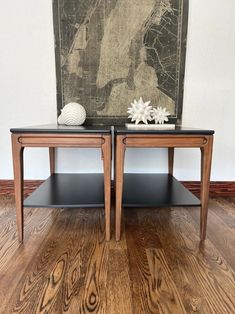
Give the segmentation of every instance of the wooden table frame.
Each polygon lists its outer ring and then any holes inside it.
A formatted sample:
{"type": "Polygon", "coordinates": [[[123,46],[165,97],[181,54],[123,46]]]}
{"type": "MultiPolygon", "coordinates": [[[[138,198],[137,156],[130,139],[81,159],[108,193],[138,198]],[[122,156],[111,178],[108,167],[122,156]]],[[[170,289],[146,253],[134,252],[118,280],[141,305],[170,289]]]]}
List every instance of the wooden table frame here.
{"type": "Polygon", "coordinates": [[[16,207],[16,213],[19,242],[23,242],[24,234],[23,200],[23,185],[24,181],[23,158],[24,147],[49,147],[49,152],[50,170],[51,174],[55,174],[55,149],[58,147],[68,147],[75,148],[73,147],[92,148],[101,148],[101,157],[103,161],[104,177],[105,210],[106,240],[110,240],[110,218],[111,196],[111,147],[112,143],[111,138],[111,134],[87,134],[61,133],[57,134],[49,133],[12,133],[12,148],[14,172],[15,197],[16,207]]]}
{"type": "Polygon", "coordinates": [[[174,148],[200,148],[201,152],[201,195],[200,224],[200,239],[203,240],[206,238],[206,233],[208,209],[210,176],[212,159],[213,139],[213,135],[187,135],[169,134],[165,135],[145,134],[116,134],[115,143],[116,141],[115,154],[115,178],[116,200],[116,240],[119,241],[121,234],[122,199],[123,189],[124,162],[125,156],[125,150],[130,147],[135,148],[168,148],[168,173],[173,175],[174,153],[174,148]]]}

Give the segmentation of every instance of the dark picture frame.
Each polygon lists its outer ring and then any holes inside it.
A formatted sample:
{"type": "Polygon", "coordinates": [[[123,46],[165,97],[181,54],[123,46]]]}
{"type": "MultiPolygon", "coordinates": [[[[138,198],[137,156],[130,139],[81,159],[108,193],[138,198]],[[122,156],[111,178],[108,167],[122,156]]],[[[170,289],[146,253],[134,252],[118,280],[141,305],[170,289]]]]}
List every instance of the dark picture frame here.
{"type": "MultiPolygon", "coordinates": [[[[174,101],[174,113],[169,117],[169,122],[179,124],[181,123],[183,105],[184,83],[187,39],[189,0],[156,0],[156,4],[162,1],[169,2],[172,7],[172,12],[165,12],[162,24],[154,29],[149,28],[143,38],[143,44],[147,52],[146,63],[155,70],[159,85],[155,88],[174,101]],[[155,48],[151,46],[155,39],[152,35],[156,33],[164,48],[160,47],[160,51],[168,51],[167,53],[163,52],[162,58],[157,55],[153,55],[155,48]],[[172,74],[172,78],[168,79],[169,73],[172,74]],[[171,53],[174,57],[171,58],[171,53]]],[[[76,22],[75,14],[71,14],[73,6],[80,5],[82,9],[95,4],[96,0],[53,0],[53,13],[55,44],[56,70],[57,94],[57,110],[58,116],[65,104],[71,101],[75,101],[84,105],[84,100],[82,103],[75,92],[75,97],[67,97],[66,94],[72,84],[79,85],[76,81],[76,75],[68,76],[66,72],[66,64],[64,60],[66,53],[69,53],[69,40],[74,36],[76,29],[80,26],[76,22]]],[[[90,114],[88,109],[86,124],[103,125],[121,125],[129,121],[124,111],[122,115],[111,114],[98,115],[90,114]]],[[[116,3],[120,0],[109,0],[110,4],[112,2],[116,3]]],[[[89,104],[89,93],[85,99],[89,104]]],[[[161,102],[153,105],[161,106],[161,102]]],[[[126,103],[128,108],[130,103],[126,103]]],[[[141,95],[136,96],[133,100],[141,95]]],[[[104,109],[106,104],[104,101],[104,109]]],[[[75,12],[77,12],[77,6],[75,12]]]]}

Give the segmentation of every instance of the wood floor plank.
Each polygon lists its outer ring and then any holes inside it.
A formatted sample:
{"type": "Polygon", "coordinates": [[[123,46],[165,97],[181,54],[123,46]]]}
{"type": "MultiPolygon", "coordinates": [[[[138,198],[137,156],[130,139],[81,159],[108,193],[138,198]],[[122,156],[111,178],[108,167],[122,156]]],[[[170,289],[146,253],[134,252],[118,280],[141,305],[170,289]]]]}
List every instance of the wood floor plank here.
{"type": "MultiPolygon", "coordinates": [[[[136,216],[136,212],[127,210],[126,231],[127,244],[129,256],[129,261],[130,277],[132,285],[132,296],[134,313],[186,313],[176,288],[171,280],[168,287],[164,284],[169,280],[169,270],[163,260],[158,259],[160,268],[159,271],[160,281],[156,283],[157,274],[155,266],[157,254],[156,255],[157,250],[153,251],[155,249],[146,249],[146,243],[145,233],[141,232],[141,228],[137,225],[138,219],[136,216]],[[166,289],[165,294],[164,304],[162,303],[162,299],[164,292],[162,294],[161,289],[166,289]],[[136,225],[131,222],[129,225],[128,217],[134,221],[135,221],[136,225]]],[[[159,245],[160,241],[157,241],[156,244],[159,245]]],[[[156,236],[154,236],[155,240],[156,236]]]]}
{"type": "Polygon", "coordinates": [[[107,278],[108,256],[108,241],[106,244],[105,237],[104,216],[99,214],[99,223],[97,227],[95,235],[95,239],[93,239],[94,246],[92,252],[83,262],[86,263],[87,267],[85,278],[84,288],[82,296],[82,305],[79,313],[83,314],[88,313],[106,313],[106,302],[104,301],[106,298],[106,284],[107,278]]]}
{"type": "MultiPolygon", "coordinates": [[[[151,286],[152,280],[149,267],[145,249],[142,238],[138,230],[138,225],[129,224],[126,221],[126,235],[128,251],[128,256],[130,273],[131,287],[132,296],[133,304],[133,312],[138,314],[143,313],[159,313],[158,302],[157,297],[152,300],[152,296],[148,291],[151,290],[151,286]]],[[[139,221],[135,218],[136,223],[139,221]]]]}
{"type": "Polygon", "coordinates": [[[127,251],[118,249],[110,249],[109,252],[108,264],[107,283],[106,290],[107,288],[107,304],[106,313],[113,314],[121,314],[126,313],[131,314],[135,314],[132,307],[133,302],[131,292],[131,284],[130,280],[128,262],[127,251]]]}
{"type": "MultiPolygon", "coordinates": [[[[72,210],[66,210],[66,215],[69,215],[65,228],[60,236],[58,240],[58,244],[56,248],[53,252],[53,260],[47,263],[48,267],[48,272],[46,272],[44,278],[40,281],[42,282],[40,291],[37,292],[38,298],[39,301],[35,310],[36,313],[63,313],[63,309],[66,307],[69,308],[68,296],[64,292],[67,283],[65,278],[67,274],[70,275],[70,261],[73,255],[73,251],[77,249],[73,240],[77,233],[77,217],[73,215],[74,211],[72,210]]],[[[75,285],[80,278],[79,267],[73,269],[73,278],[75,285]]],[[[71,289],[69,292],[71,298],[71,289]]],[[[57,230],[58,234],[61,231],[57,230]]],[[[77,262],[79,263],[79,258],[77,262]]],[[[55,242],[55,239],[52,240],[55,242]]],[[[43,253],[43,249],[41,253],[43,253]]]]}
{"type": "Polygon", "coordinates": [[[172,278],[172,275],[166,260],[164,250],[160,249],[146,249],[152,280],[152,293],[157,294],[159,311],[161,313],[186,313],[184,306],[177,288],[172,278]]]}

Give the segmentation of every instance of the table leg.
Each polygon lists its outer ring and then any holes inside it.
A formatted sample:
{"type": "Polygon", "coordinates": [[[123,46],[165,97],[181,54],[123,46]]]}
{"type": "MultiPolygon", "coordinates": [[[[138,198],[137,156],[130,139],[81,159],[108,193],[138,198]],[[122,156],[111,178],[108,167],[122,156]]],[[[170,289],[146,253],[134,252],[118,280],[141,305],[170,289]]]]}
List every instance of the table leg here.
{"type": "Polygon", "coordinates": [[[121,224],[122,208],[122,204],[123,184],[124,164],[125,146],[124,142],[123,141],[125,137],[123,136],[116,136],[116,156],[115,154],[116,162],[116,171],[115,178],[116,198],[116,241],[120,241],[121,231],[121,224]]]}
{"type": "Polygon", "coordinates": [[[173,175],[174,161],[174,147],[170,147],[169,149],[168,147],[168,173],[172,175],[173,175]]]}
{"type": "Polygon", "coordinates": [[[23,242],[24,232],[24,228],[23,207],[23,152],[24,148],[22,146],[19,141],[19,136],[17,135],[12,134],[12,152],[13,158],[14,176],[15,198],[16,212],[16,216],[18,232],[18,239],[21,244],[23,242]]]}
{"type": "Polygon", "coordinates": [[[116,196],[116,185],[115,187],[116,181],[116,137],[117,136],[113,135],[113,173],[114,189],[114,193],[116,196]]]}
{"type": "Polygon", "coordinates": [[[208,135],[206,144],[201,148],[201,202],[200,223],[200,238],[201,240],[205,240],[206,236],[207,220],[208,212],[209,194],[210,180],[211,166],[212,158],[213,140],[213,136],[209,136],[208,135]]]}
{"type": "Polygon", "coordinates": [[[112,147],[111,142],[111,136],[103,136],[104,142],[102,145],[103,164],[104,168],[104,182],[105,202],[105,220],[106,236],[106,240],[109,241],[110,239],[110,219],[111,199],[111,151],[112,147]]]}
{"type": "Polygon", "coordinates": [[[49,151],[50,167],[50,171],[51,175],[55,173],[55,147],[49,147],[49,151]]]}

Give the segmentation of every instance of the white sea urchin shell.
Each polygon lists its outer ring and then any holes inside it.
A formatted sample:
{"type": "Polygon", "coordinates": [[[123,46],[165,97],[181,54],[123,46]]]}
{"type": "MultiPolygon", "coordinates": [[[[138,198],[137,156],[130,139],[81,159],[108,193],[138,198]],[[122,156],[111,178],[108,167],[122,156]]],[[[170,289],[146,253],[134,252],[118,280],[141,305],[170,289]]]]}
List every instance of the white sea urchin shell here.
{"type": "Polygon", "coordinates": [[[156,120],[155,121],[156,124],[160,123],[158,124],[163,124],[169,120],[168,117],[170,114],[171,113],[167,111],[166,108],[158,107],[156,108],[158,109],[154,108],[153,107],[152,114],[152,120],[156,120]]]}
{"type": "Polygon", "coordinates": [[[127,111],[129,115],[129,116],[127,117],[132,119],[131,121],[133,122],[134,120],[136,125],[137,124],[140,122],[144,122],[142,123],[148,124],[148,120],[150,121],[152,120],[151,116],[152,110],[152,106],[149,106],[150,102],[151,101],[145,102],[143,100],[141,96],[138,102],[136,99],[135,99],[133,103],[131,103],[131,107],[127,111]]]}
{"type": "Polygon", "coordinates": [[[61,110],[61,114],[58,118],[58,123],[70,126],[77,126],[81,125],[85,122],[86,118],[86,112],[83,106],[77,103],[69,103],[61,110]]]}

